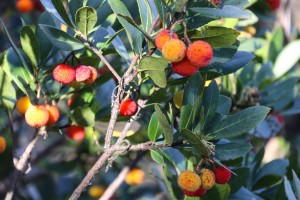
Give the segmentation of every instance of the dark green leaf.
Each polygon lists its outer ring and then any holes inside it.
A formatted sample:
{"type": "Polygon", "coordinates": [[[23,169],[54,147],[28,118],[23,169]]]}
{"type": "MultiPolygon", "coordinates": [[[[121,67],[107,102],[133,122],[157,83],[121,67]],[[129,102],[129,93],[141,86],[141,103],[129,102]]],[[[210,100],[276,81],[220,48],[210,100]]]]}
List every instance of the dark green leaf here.
{"type": "Polygon", "coordinates": [[[271,42],[270,40],[270,45],[268,55],[268,60],[273,62],[274,63],[279,54],[283,47],[284,41],[284,32],[282,28],[280,27],[281,28],[277,28],[272,35],[271,42]]]}
{"type": "Polygon", "coordinates": [[[230,186],[227,184],[215,184],[213,188],[209,190],[207,190],[207,192],[202,198],[201,196],[201,200],[227,200],[230,193],[230,186]]]}
{"type": "MultiPolygon", "coordinates": [[[[69,27],[74,28],[73,24],[70,19],[64,7],[62,0],[51,0],[52,3],[55,8],[55,9],[59,14],[64,21],[69,27]]],[[[48,10],[46,6],[45,8],[48,10]]]]}
{"type": "Polygon", "coordinates": [[[78,10],[77,9],[75,20],[77,26],[79,30],[82,33],[86,36],[90,33],[91,30],[95,25],[97,21],[97,12],[94,8],[86,6],[87,7],[83,7],[78,10]]]}
{"type": "Polygon", "coordinates": [[[21,38],[21,42],[22,48],[25,53],[29,59],[32,65],[35,69],[37,69],[39,62],[40,53],[40,49],[39,44],[35,35],[31,28],[28,26],[24,26],[21,30],[20,34],[21,38]]]}
{"type": "Polygon", "coordinates": [[[165,59],[161,57],[159,58],[153,57],[147,56],[149,57],[145,57],[140,61],[139,66],[139,71],[164,71],[165,69],[168,65],[168,61],[165,59]]]}
{"type": "Polygon", "coordinates": [[[202,78],[199,73],[196,73],[196,74],[189,78],[186,84],[184,91],[183,104],[181,109],[180,120],[180,129],[186,129],[191,130],[192,126],[196,123],[197,123],[196,119],[196,115],[200,113],[199,110],[200,102],[202,93],[204,88],[204,84],[202,78]]]}
{"type": "Polygon", "coordinates": [[[236,39],[239,34],[239,32],[234,29],[230,28],[222,27],[214,27],[204,26],[197,30],[189,31],[188,34],[190,39],[193,40],[203,40],[209,43],[212,47],[216,48],[217,47],[226,47],[231,45],[235,43],[236,39]]]}
{"type": "Polygon", "coordinates": [[[151,7],[148,1],[146,0],[137,0],[138,5],[139,9],[140,16],[142,28],[147,32],[150,28],[152,23],[152,12],[151,7]]]}
{"type": "Polygon", "coordinates": [[[230,111],[232,106],[232,102],[231,98],[223,95],[220,95],[219,98],[219,104],[216,112],[226,115],[228,115],[230,111]]]}
{"type": "Polygon", "coordinates": [[[162,133],[162,130],[161,130],[159,122],[157,117],[157,113],[155,112],[154,112],[151,117],[148,128],[148,136],[150,140],[150,141],[154,142],[159,138],[162,133]]]}
{"type": "Polygon", "coordinates": [[[173,130],[170,122],[167,117],[168,116],[164,114],[158,105],[155,104],[155,112],[157,116],[160,126],[163,132],[163,134],[165,138],[165,145],[171,145],[173,141],[173,130]]]}
{"type": "Polygon", "coordinates": [[[235,137],[242,134],[247,132],[254,128],[259,123],[264,119],[270,110],[269,108],[262,106],[255,106],[243,110],[228,117],[221,121],[215,126],[206,132],[215,138],[213,139],[219,139],[226,138],[235,137]]]}
{"type": "Polygon", "coordinates": [[[198,155],[201,155],[208,156],[208,152],[206,147],[201,138],[196,134],[186,129],[182,129],[180,132],[181,136],[186,140],[198,151],[198,155]]]}
{"type": "Polygon", "coordinates": [[[165,88],[167,84],[166,77],[166,72],[164,71],[159,71],[159,74],[158,71],[146,71],[146,72],[156,85],[161,88],[165,88]]]}
{"type": "MultiPolygon", "coordinates": [[[[73,21],[75,21],[75,18],[77,10],[78,10],[83,7],[86,6],[86,5],[89,0],[69,0],[69,6],[70,12],[72,16],[73,21]]],[[[92,5],[91,7],[93,7],[92,5]]]]}
{"type": "Polygon", "coordinates": [[[166,6],[164,1],[160,0],[154,0],[155,5],[159,15],[160,19],[164,25],[166,22],[166,12],[165,10],[166,6]]]}
{"type": "Polygon", "coordinates": [[[215,148],[215,157],[219,160],[223,161],[224,160],[232,160],[237,158],[242,157],[252,149],[252,145],[248,143],[242,144],[244,143],[229,143],[227,144],[217,144],[215,148]]]}
{"type": "Polygon", "coordinates": [[[77,39],[65,32],[61,30],[51,26],[39,24],[41,25],[39,25],[43,32],[47,35],[49,39],[52,43],[55,46],[64,51],[72,51],[81,49],[85,46],[84,45],[81,41],[77,39]]]}
{"type": "Polygon", "coordinates": [[[117,14],[117,17],[119,21],[125,29],[127,34],[127,36],[132,48],[135,52],[135,53],[140,54],[142,53],[142,41],[143,41],[142,37],[140,33],[135,27],[122,17],[120,15],[132,18],[124,3],[119,0],[108,0],[108,2],[110,5],[115,14],[117,14]]]}
{"type": "Polygon", "coordinates": [[[245,167],[241,167],[243,168],[238,168],[231,170],[237,175],[234,175],[232,174],[231,178],[228,184],[231,186],[231,194],[233,194],[239,190],[242,186],[246,184],[249,177],[250,171],[250,169],[245,167]]]}
{"type": "MultiPolygon", "coordinates": [[[[16,96],[16,91],[12,83],[11,79],[7,76],[2,68],[0,68],[0,105],[11,111],[13,108],[15,104],[16,96]]],[[[0,62],[0,66],[2,65],[0,62]]]]}

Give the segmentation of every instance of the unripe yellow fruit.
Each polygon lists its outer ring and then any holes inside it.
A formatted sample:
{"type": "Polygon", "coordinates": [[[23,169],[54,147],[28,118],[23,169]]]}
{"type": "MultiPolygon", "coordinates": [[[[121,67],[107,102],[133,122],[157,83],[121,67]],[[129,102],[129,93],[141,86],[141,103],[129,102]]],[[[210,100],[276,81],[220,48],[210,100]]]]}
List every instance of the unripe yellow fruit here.
{"type": "Polygon", "coordinates": [[[185,57],[186,53],[186,46],[183,41],[182,41],[179,39],[172,39],[168,41],[164,44],[164,45],[162,49],[162,53],[165,59],[173,63],[181,61],[185,57]]]}
{"type": "Polygon", "coordinates": [[[125,182],[130,185],[137,185],[141,184],[144,180],[145,174],[143,170],[135,168],[136,169],[131,169],[127,175],[125,179],[125,182]]]}
{"type": "Polygon", "coordinates": [[[28,96],[23,96],[25,97],[21,97],[17,100],[16,105],[16,109],[17,109],[19,113],[24,115],[27,110],[31,105],[31,104],[30,100],[28,96]]]}
{"type": "Polygon", "coordinates": [[[104,193],[105,192],[105,188],[99,185],[95,185],[90,187],[88,192],[91,197],[97,199],[101,197],[104,193]]]}
{"type": "Polygon", "coordinates": [[[178,180],[178,185],[184,190],[191,192],[194,192],[200,188],[201,184],[201,180],[199,175],[189,170],[184,170],[179,176],[177,182],[178,180]]]}
{"type": "Polygon", "coordinates": [[[210,189],[214,186],[215,182],[215,177],[214,173],[211,170],[204,168],[202,170],[201,168],[200,175],[201,181],[202,185],[201,185],[203,189],[207,189],[206,190],[210,189]]]}
{"type": "Polygon", "coordinates": [[[47,123],[49,119],[49,113],[45,107],[43,106],[45,105],[37,105],[35,106],[33,105],[29,107],[25,114],[25,120],[27,123],[29,125],[33,127],[38,127],[45,126],[47,123]]]}
{"type": "Polygon", "coordinates": [[[6,141],[4,137],[0,136],[0,153],[3,153],[5,151],[6,147],[6,141]]]}

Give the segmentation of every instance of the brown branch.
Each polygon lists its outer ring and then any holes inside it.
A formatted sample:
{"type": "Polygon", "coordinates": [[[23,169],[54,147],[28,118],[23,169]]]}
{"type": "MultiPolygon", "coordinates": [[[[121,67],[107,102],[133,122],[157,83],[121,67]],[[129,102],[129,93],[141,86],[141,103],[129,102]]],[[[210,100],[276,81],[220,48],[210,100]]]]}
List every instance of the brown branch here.
{"type": "Polygon", "coordinates": [[[6,195],[5,200],[9,200],[13,199],[15,188],[18,181],[27,168],[28,165],[27,165],[31,155],[32,151],[36,144],[39,138],[39,136],[44,134],[45,132],[45,127],[40,127],[42,128],[36,129],[36,131],[33,137],[23,153],[20,157],[20,158],[15,164],[15,171],[12,183],[11,184],[6,195]]]}

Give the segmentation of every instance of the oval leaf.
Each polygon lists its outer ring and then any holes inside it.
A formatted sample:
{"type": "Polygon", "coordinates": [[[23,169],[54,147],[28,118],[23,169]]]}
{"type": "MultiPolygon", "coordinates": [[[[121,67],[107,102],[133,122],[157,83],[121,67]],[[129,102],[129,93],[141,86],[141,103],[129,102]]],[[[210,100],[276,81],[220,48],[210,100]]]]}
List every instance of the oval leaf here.
{"type": "Polygon", "coordinates": [[[86,36],[88,35],[90,31],[95,25],[97,21],[97,12],[94,8],[86,6],[79,9],[76,13],[75,21],[78,28],[81,32],[82,33],[86,36]]]}
{"type": "Polygon", "coordinates": [[[167,145],[171,145],[173,141],[173,130],[171,124],[168,119],[167,117],[162,111],[158,105],[155,105],[155,112],[157,116],[160,126],[163,132],[163,134],[165,138],[164,144],[167,145]]]}
{"type": "Polygon", "coordinates": [[[150,140],[150,141],[154,142],[159,138],[162,133],[162,131],[160,127],[159,122],[157,117],[157,113],[153,113],[150,120],[148,128],[148,136],[150,140]]]}

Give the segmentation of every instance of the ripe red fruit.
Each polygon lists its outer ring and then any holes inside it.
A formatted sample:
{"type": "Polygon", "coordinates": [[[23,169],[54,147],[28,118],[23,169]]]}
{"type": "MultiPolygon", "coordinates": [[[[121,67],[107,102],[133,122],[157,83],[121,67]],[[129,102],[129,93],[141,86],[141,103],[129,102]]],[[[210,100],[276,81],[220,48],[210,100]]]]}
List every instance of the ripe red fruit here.
{"type": "Polygon", "coordinates": [[[206,190],[201,187],[199,189],[194,192],[192,192],[182,189],[183,193],[188,196],[193,197],[200,197],[205,195],[207,190],[206,190]]]}
{"type": "Polygon", "coordinates": [[[126,116],[130,116],[134,114],[137,110],[137,104],[134,100],[130,99],[125,99],[123,100],[122,100],[120,105],[120,109],[119,111],[121,115],[126,116]]]}
{"type": "Polygon", "coordinates": [[[198,70],[198,68],[192,64],[190,63],[188,59],[184,58],[183,60],[175,63],[171,63],[171,67],[174,73],[184,76],[191,76],[197,72],[198,70]]]}
{"type": "Polygon", "coordinates": [[[67,137],[68,137],[76,141],[80,141],[84,139],[85,137],[85,132],[83,127],[75,125],[70,125],[72,126],[67,127],[66,132],[67,137]]]}
{"type": "Polygon", "coordinates": [[[53,77],[56,81],[64,84],[68,84],[74,81],[75,79],[75,69],[72,67],[68,65],[64,64],[60,64],[56,66],[53,71],[53,77]]]}
{"type": "Polygon", "coordinates": [[[218,166],[214,171],[216,182],[216,183],[220,184],[224,184],[228,182],[230,180],[231,176],[231,172],[227,169],[221,166],[218,166]]]}
{"type": "Polygon", "coordinates": [[[76,81],[81,82],[88,80],[91,74],[91,68],[90,70],[89,66],[81,65],[77,67],[76,70],[76,81]]]}
{"type": "Polygon", "coordinates": [[[277,10],[280,6],[281,1],[279,0],[266,0],[266,2],[272,11],[273,11],[277,10]]]}
{"type": "MultiPolygon", "coordinates": [[[[170,30],[162,30],[162,31],[158,33],[155,39],[155,44],[158,49],[161,50],[165,43],[171,39],[170,30]]],[[[173,38],[177,39],[179,38],[177,34],[174,31],[173,33],[173,38]]]]}
{"type": "Polygon", "coordinates": [[[199,40],[194,42],[187,48],[187,52],[186,54],[187,58],[191,63],[199,68],[202,67],[204,67],[209,64],[213,57],[213,50],[209,43],[199,40]]]}

